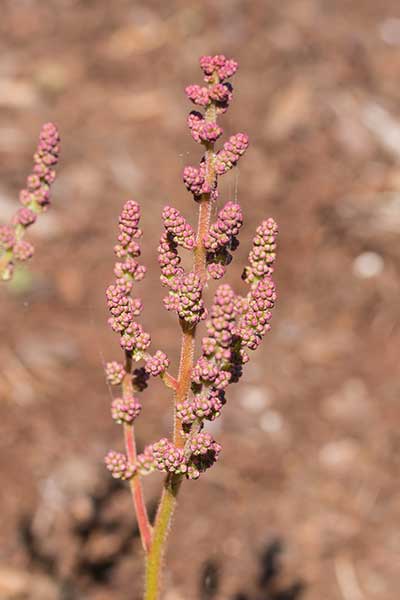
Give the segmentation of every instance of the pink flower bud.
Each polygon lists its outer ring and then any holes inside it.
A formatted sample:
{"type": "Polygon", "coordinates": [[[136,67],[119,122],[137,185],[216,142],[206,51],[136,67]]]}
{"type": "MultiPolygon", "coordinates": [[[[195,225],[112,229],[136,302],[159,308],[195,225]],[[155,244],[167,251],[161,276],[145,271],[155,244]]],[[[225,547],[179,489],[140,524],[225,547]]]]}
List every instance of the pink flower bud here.
{"type": "Polygon", "coordinates": [[[146,359],[145,368],[146,372],[154,376],[158,376],[166,371],[169,365],[169,361],[165,353],[159,350],[152,356],[150,356],[146,359]]]}
{"type": "Polygon", "coordinates": [[[128,480],[135,474],[136,470],[136,466],[130,464],[125,454],[110,450],[105,458],[105,463],[107,468],[115,479],[128,480]]]}
{"type": "Polygon", "coordinates": [[[140,403],[134,396],[127,398],[117,398],[112,401],[111,408],[111,413],[113,420],[120,424],[125,423],[132,424],[139,415],[143,406],[140,403]]]}
{"type": "Polygon", "coordinates": [[[105,369],[107,381],[112,385],[117,385],[121,384],[124,377],[126,373],[124,366],[116,361],[106,363],[105,369]]]}
{"type": "Polygon", "coordinates": [[[13,254],[16,259],[22,261],[28,260],[32,257],[34,253],[34,249],[33,245],[29,242],[24,240],[20,240],[15,243],[13,250],[13,254]]]}
{"type": "Polygon", "coordinates": [[[186,87],[185,92],[187,96],[194,104],[202,106],[207,106],[210,101],[208,93],[208,89],[195,84],[186,87]]]}
{"type": "Polygon", "coordinates": [[[163,211],[162,216],[165,229],[172,240],[179,245],[189,250],[193,250],[195,243],[195,234],[191,226],[181,214],[178,210],[170,206],[166,206],[163,211]]]}

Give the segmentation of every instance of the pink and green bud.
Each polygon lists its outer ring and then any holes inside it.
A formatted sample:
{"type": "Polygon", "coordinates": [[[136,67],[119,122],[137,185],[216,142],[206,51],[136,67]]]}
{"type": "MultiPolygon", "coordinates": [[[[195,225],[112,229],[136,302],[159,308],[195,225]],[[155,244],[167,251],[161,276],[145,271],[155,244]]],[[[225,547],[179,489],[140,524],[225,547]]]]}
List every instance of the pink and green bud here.
{"type": "Polygon", "coordinates": [[[248,147],[249,141],[247,134],[239,133],[230,137],[228,142],[223,145],[223,149],[217,153],[215,163],[215,168],[218,175],[223,175],[236,165],[240,157],[244,154],[248,147]]]}
{"type": "Polygon", "coordinates": [[[248,283],[254,284],[264,277],[273,273],[274,269],[274,265],[276,258],[277,239],[278,233],[278,227],[274,219],[270,218],[261,223],[257,229],[256,234],[253,240],[253,245],[249,255],[249,266],[245,267],[242,278],[248,283]]]}
{"type": "Polygon", "coordinates": [[[165,229],[170,238],[177,244],[188,250],[192,250],[195,246],[195,234],[193,229],[190,225],[177,209],[167,206],[163,209],[162,217],[165,229]]]}
{"type": "Polygon", "coordinates": [[[202,87],[196,84],[186,86],[185,91],[188,98],[195,104],[201,106],[207,106],[210,101],[209,95],[207,87],[202,87]]]}
{"type": "Polygon", "coordinates": [[[106,378],[109,384],[113,385],[117,385],[121,384],[123,380],[126,373],[124,366],[116,361],[110,361],[112,362],[107,362],[105,368],[106,378]]]}
{"type": "Polygon", "coordinates": [[[146,358],[145,364],[145,368],[146,372],[153,376],[157,376],[164,373],[167,369],[169,365],[169,361],[167,356],[163,351],[158,350],[154,355],[146,358]]]}
{"type": "Polygon", "coordinates": [[[111,408],[111,413],[113,420],[120,424],[126,423],[131,425],[139,415],[142,409],[142,406],[138,400],[134,396],[126,398],[116,398],[112,401],[111,408]]]}
{"type": "Polygon", "coordinates": [[[183,180],[186,187],[196,198],[201,195],[207,193],[211,193],[211,187],[206,182],[204,168],[198,168],[191,166],[186,166],[183,171],[183,180]]]}
{"type": "Polygon", "coordinates": [[[38,216],[31,210],[29,208],[23,207],[18,210],[13,218],[13,225],[21,225],[27,227],[35,222],[38,216]]]}
{"type": "Polygon", "coordinates": [[[192,325],[196,324],[201,320],[205,318],[206,314],[204,304],[202,297],[203,286],[199,277],[194,271],[186,274],[182,275],[176,283],[174,291],[170,293],[165,303],[167,310],[175,310],[178,314],[179,318],[192,325]]]}
{"type": "Polygon", "coordinates": [[[228,59],[223,55],[217,55],[213,56],[202,56],[200,59],[200,66],[206,76],[206,81],[210,81],[210,76],[215,75],[221,80],[227,79],[232,76],[236,73],[238,67],[238,63],[232,59],[228,59]]]}
{"type": "Polygon", "coordinates": [[[243,344],[254,351],[259,345],[263,337],[271,328],[270,323],[272,315],[271,311],[274,307],[277,295],[275,285],[270,277],[266,276],[264,279],[260,280],[254,288],[250,291],[248,305],[246,310],[238,323],[237,332],[241,339],[243,344]]]}
{"type": "Polygon", "coordinates": [[[123,480],[127,480],[132,478],[135,473],[137,469],[135,465],[130,464],[126,455],[112,450],[110,450],[106,456],[104,460],[105,460],[106,468],[110,471],[113,478],[123,480]]]}
{"type": "Polygon", "coordinates": [[[15,246],[16,240],[15,231],[13,227],[5,225],[1,225],[0,228],[0,249],[6,251],[10,250],[15,246]]]}
{"type": "Polygon", "coordinates": [[[14,258],[22,262],[29,259],[33,256],[34,252],[34,246],[29,242],[24,240],[20,240],[15,243],[13,250],[13,254],[14,258]]]}
{"type": "Polygon", "coordinates": [[[162,438],[157,442],[153,444],[152,449],[154,459],[156,467],[159,471],[178,474],[186,473],[187,468],[185,462],[185,458],[183,450],[177,447],[166,438],[162,438]]]}

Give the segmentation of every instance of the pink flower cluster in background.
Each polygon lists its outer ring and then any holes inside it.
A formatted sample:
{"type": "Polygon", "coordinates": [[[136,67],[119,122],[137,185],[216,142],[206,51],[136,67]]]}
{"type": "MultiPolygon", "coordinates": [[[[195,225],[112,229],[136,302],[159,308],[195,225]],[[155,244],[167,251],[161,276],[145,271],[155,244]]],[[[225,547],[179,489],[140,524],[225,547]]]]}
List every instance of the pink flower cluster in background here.
{"type": "Polygon", "coordinates": [[[37,215],[47,210],[50,203],[50,187],[56,176],[55,170],[58,160],[60,149],[59,145],[60,141],[58,131],[55,125],[47,122],[41,129],[38,146],[33,158],[34,164],[32,173],[28,176],[26,186],[20,193],[20,202],[23,206],[18,209],[13,218],[10,225],[0,225],[0,279],[5,280],[11,279],[16,261],[25,261],[33,256],[34,248],[31,243],[23,239],[26,229],[36,222],[37,215]]]}

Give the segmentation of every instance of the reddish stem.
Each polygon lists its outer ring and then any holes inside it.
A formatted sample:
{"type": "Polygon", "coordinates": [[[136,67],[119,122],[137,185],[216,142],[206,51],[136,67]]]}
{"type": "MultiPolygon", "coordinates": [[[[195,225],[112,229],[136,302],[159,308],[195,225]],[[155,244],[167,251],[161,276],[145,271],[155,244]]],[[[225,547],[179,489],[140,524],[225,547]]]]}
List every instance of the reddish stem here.
{"type": "MultiPolygon", "coordinates": [[[[144,498],[140,476],[136,474],[130,481],[130,485],[140,534],[143,547],[146,553],[148,553],[151,547],[152,539],[152,529],[149,520],[144,498]]],[[[134,428],[133,425],[124,424],[124,436],[127,455],[131,464],[135,464],[136,460],[136,448],[134,428]]]]}
{"type": "Polygon", "coordinates": [[[170,388],[176,391],[178,383],[176,379],[169,373],[168,372],[164,372],[161,376],[161,378],[165,385],[170,388]]]}
{"type": "MultiPolygon", "coordinates": [[[[140,475],[136,474],[130,481],[130,485],[136,514],[142,543],[145,553],[149,552],[152,541],[152,531],[145,503],[144,498],[140,475]]],[[[135,437],[134,426],[129,424],[124,424],[124,438],[127,455],[130,463],[134,465],[136,461],[137,454],[135,437]]],[[[125,366],[126,374],[122,383],[122,388],[123,398],[126,399],[133,395],[132,372],[132,357],[130,353],[126,351],[125,356],[125,366]]]]}

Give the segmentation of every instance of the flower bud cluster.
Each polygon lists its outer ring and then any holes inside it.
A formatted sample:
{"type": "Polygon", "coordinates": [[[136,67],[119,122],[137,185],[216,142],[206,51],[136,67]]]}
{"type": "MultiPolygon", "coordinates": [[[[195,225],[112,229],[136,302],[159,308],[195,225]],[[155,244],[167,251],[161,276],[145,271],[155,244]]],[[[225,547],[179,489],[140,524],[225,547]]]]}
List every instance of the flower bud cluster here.
{"type": "Polygon", "coordinates": [[[153,376],[157,376],[163,374],[167,369],[169,365],[169,360],[166,354],[159,350],[152,356],[148,356],[145,361],[145,371],[149,374],[153,376]]]}
{"type": "MultiPolygon", "coordinates": [[[[228,59],[223,55],[202,56],[199,63],[205,75],[204,79],[208,86],[202,86],[195,84],[186,87],[186,95],[194,104],[205,109],[205,115],[193,110],[188,116],[187,123],[193,138],[196,142],[204,145],[207,151],[214,151],[214,145],[223,133],[222,128],[217,124],[215,116],[226,112],[232,99],[232,85],[224,81],[236,72],[238,65],[234,60],[228,59]]],[[[233,136],[223,145],[223,149],[216,153],[212,169],[207,173],[207,160],[204,156],[199,166],[186,166],[183,171],[183,182],[196,201],[203,195],[216,193],[217,176],[225,173],[235,165],[248,147],[248,135],[240,133],[233,136]]],[[[215,278],[222,276],[223,272],[221,268],[213,267],[210,271],[215,278]]]]}
{"type": "Polygon", "coordinates": [[[183,273],[183,269],[179,266],[181,261],[177,249],[178,245],[171,237],[167,232],[164,232],[161,237],[158,249],[158,261],[161,271],[160,279],[163,286],[168,287],[173,287],[175,282],[183,273]]]}
{"type": "Polygon", "coordinates": [[[271,310],[274,306],[276,301],[276,289],[271,277],[267,276],[260,280],[254,288],[250,291],[248,303],[246,310],[239,321],[237,331],[243,345],[247,346],[249,349],[254,350],[258,347],[265,333],[270,330],[270,320],[272,316],[271,310]]]}
{"type": "Polygon", "coordinates": [[[272,274],[274,270],[274,264],[276,257],[276,243],[278,232],[278,227],[274,219],[270,218],[263,221],[257,229],[253,242],[252,248],[249,254],[249,265],[245,267],[242,278],[248,283],[254,284],[264,277],[272,274]]]}
{"type": "Polygon", "coordinates": [[[217,390],[213,388],[208,388],[204,394],[195,395],[191,398],[186,400],[182,403],[176,405],[177,415],[186,429],[190,429],[190,426],[197,420],[201,421],[206,420],[212,421],[220,416],[222,408],[226,402],[224,390],[217,390]]]}
{"type": "Polygon", "coordinates": [[[186,249],[191,250],[195,247],[195,234],[191,226],[181,214],[178,210],[167,205],[163,210],[162,217],[165,229],[169,237],[178,245],[186,249]]]}
{"type": "Polygon", "coordinates": [[[183,449],[178,448],[166,438],[162,438],[157,442],[153,444],[152,449],[156,468],[160,471],[178,474],[181,473],[185,473],[187,469],[183,449]]]}
{"type": "Polygon", "coordinates": [[[119,218],[119,230],[118,243],[114,250],[117,257],[123,259],[114,265],[115,282],[108,287],[106,292],[107,302],[111,315],[109,322],[110,327],[116,332],[120,334],[120,344],[123,349],[134,354],[135,359],[139,360],[150,344],[150,336],[135,319],[141,312],[143,307],[140,299],[131,297],[131,293],[133,286],[133,282],[142,280],[145,274],[145,267],[139,264],[136,259],[140,254],[140,248],[137,241],[143,234],[139,228],[140,214],[140,208],[137,202],[129,200],[124,205],[119,218]]]}
{"type": "Polygon", "coordinates": [[[169,294],[164,300],[165,307],[169,310],[177,312],[180,319],[193,326],[206,317],[206,313],[202,296],[203,286],[199,276],[193,272],[182,274],[179,278],[176,278],[169,294]]]}
{"type": "Polygon", "coordinates": [[[110,471],[113,478],[123,480],[127,480],[131,478],[135,473],[138,468],[134,465],[130,464],[126,455],[125,454],[110,450],[107,454],[104,460],[107,468],[110,471]]]}
{"type": "MultiPolygon", "coordinates": [[[[249,359],[246,349],[255,350],[259,345],[263,337],[270,329],[271,309],[275,306],[276,296],[275,286],[269,274],[265,276],[252,287],[246,299],[236,295],[229,285],[220,285],[216,291],[210,313],[210,317],[206,324],[207,336],[202,339],[202,354],[195,364],[192,373],[192,390],[193,396],[177,406],[177,415],[188,432],[195,421],[212,420],[218,416],[225,402],[225,390],[229,383],[237,382],[241,376],[243,366],[249,359]]],[[[264,269],[266,273],[268,258],[265,254],[264,269]]],[[[256,238],[263,228],[258,227],[256,238]]],[[[257,262],[260,273],[262,271],[261,264],[257,262]]]]}
{"type": "Polygon", "coordinates": [[[198,168],[193,166],[186,166],[183,171],[183,181],[188,191],[192,193],[196,201],[199,197],[203,194],[211,193],[212,189],[211,185],[206,181],[206,175],[205,164],[203,161],[198,168]]]}
{"type": "MultiPolygon", "coordinates": [[[[209,433],[205,432],[201,432],[187,436],[187,441],[183,449],[175,446],[171,441],[166,438],[162,438],[157,442],[146,448],[143,454],[138,455],[137,460],[137,466],[131,467],[131,471],[137,468],[140,474],[147,474],[155,470],[166,473],[172,473],[176,475],[185,475],[187,479],[197,479],[200,474],[212,466],[218,458],[221,449],[221,445],[215,441],[209,433]]],[[[118,467],[123,460],[118,454],[118,467]]],[[[117,468],[116,470],[119,475],[121,469],[117,468]]]]}
{"type": "Polygon", "coordinates": [[[224,148],[217,153],[215,163],[215,168],[218,175],[223,175],[236,165],[240,157],[244,154],[248,147],[250,141],[246,133],[239,133],[230,137],[228,141],[224,143],[223,147],[224,148]]]}
{"type": "MultiPolygon", "coordinates": [[[[152,356],[145,353],[150,344],[150,336],[135,319],[141,312],[143,307],[140,298],[133,298],[131,294],[134,282],[142,280],[146,269],[135,260],[140,256],[140,248],[138,241],[142,235],[139,225],[140,219],[140,208],[137,202],[129,200],[124,205],[119,218],[119,230],[118,241],[114,251],[119,260],[114,267],[115,282],[108,287],[106,292],[107,302],[111,315],[109,322],[112,329],[120,334],[120,344],[125,353],[125,366],[115,361],[106,363],[105,369],[107,381],[112,385],[122,385],[122,397],[114,398],[111,404],[111,415],[115,422],[130,427],[142,411],[142,406],[137,397],[133,394],[133,390],[142,391],[147,385],[147,381],[150,375],[157,376],[165,372],[169,363],[167,356],[159,350],[152,356]],[[145,359],[145,367],[132,370],[132,360],[137,360],[145,359]]],[[[136,472],[145,473],[155,469],[152,451],[148,448],[138,457],[136,465],[131,465],[125,455],[112,451],[105,458],[106,465],[114,477],[121,479],[128,479],[134,476],[136,472]]]]}
{"type": "Polygon", "coordinates": [[[211,77],[216,74],[220,80],[226,79],[234,75],[238,68],[238,63],[232,59],[228,59],[223,55],[217,55],[213,56],[202,56],[200,59],[200,66],[203,71],[205,75],[205,81],[209,82],[211,77]]]}
{"type": "Polygon", "coordinates": [[[192,111],[187,119],[187,123],[193,138],[197,143],[214,143],[223,133],[222,129],[216,122],[207,122],[199,112],[192,111]]]}
{"type": "Polygon", "coordinates": [[[198,275],[194,272],[185,273],[180,264],[180,258],[178,254],[178,245],[193,251],[196,243],[194,231],[177,209],[167,206],[163,212],[163,219],[165,230],[161,238],[158,250],[158,261],[161,268],[160,280],[165,287],[169,288],[169,293],[164,299],[164,305],[167,310],[176,312],[181,319],[191,326],[195,326],[199,321],[205,318],[206,314],[202,297],[203,285],[198,275]]]}
{"type": "Polygon", "coordinates": [[[207,251],[208,272],[211,277],[215,279],[219,279],[225,274],[225,265],[229,264],[232,258],[229,250],[235,250],[239,243],[236,237],[238,234],[243,223],[243,216],[241,208],[239,204],[232,202],[227,202],[220,211],[216,222],[211,225],[209,230],[203,240],[204,246],[207,251]]]}
{"type": "Polygon", "coordinates": [[[12,277],[14,262],[27,260],[33,256],[34,248],[32,244],[22,239],[26,229],[36,221],[37,215],[47,210],[50,203],[50,187],[56,176],[55,170],[58,160],[60,148],[59,146],[60,140],[57,128],[53,123],[46,123],[41,129],[38,146],[33,158],[34,164],[33,171],[27,178],[26,188],[21,191],[19,199],[23,206],[15,214],[10,225],[0,226],[0,279],[8,280],[12,277]]]}
{"type": "Polygon", "coordinates": [[[107,382],[111,385],[117,385],[121,384],[126,373],[124,366],[116,361],[110,361],[112,362],[107,362],[105,368],[107,382]]]}
{"type": "MultiPolygon", "coordinates": [[[[206,230],[209,214],[202,209],[209,209],[218,196],[217,178],[235,166],[248,147],[248,135],[241,133],[231,136],[219,152],[214,152],[214,144],[223,133],[216,121],[216,115],[226,110],[232,97],[232,86],[225,81],[235,73],[238,64],[222,55],[202,57],[200,61],[206,86],[191,85],[186,88],[187,97],[196,105],[205,109],[204,115],[196,111],[190,112],[187,122],[193,139],[204,146],[205,154],[198,167],[186,166],[183,175],[185,186],[201,204],[201,215],[198,238],[191,226],[177,209],[166,205],[162,215],[164,229],[158,249],[162,285],[169,290],[164,302],[166,308],[176,312],[181,322],[184,338],[193,342],[197,323],[206,318],[206,335],[202,340],[201,355],[194,363],[183,345],[183,357],[177,381],[166,371],[169,365],[168,357],[160,349],[151,355],[146,352],[151,338],[134,319],[143,310],[141,301],[131,296],[133,282],[143,279],[145,270],[136,260],[140,253],[139,205],[131,201],[124,206],[119,223],[120,233],[115,251],[119,260],[114,269],[116,280],[107,290],[107,299],[111,314],[110,326],[121,335],[121,346],[132,360],[144,359],[144,367],[131,374],[129,359],[124,366],[116,362],[106,363],[107,381],[114,386],[122,383],[124,394],[112,401],[112,418],[129,432],[142,407],[132,390],[143,389],[149,376],[160,376],[168,386],[176,390],[175,416],[178,420],[176,443],[164,437],[145,448],[132,465],[125,454],[110,452],[106,458],[107,467],[115,478],[124,479],[157,471],[179,478],[196,479],[218,459],[221,447],[204,428],[204,421],[218,418],[226,401],[225,395],[228,385],[239,380],[245,363],[249,360],[248,350],[255,350],[270,328],[271,312],[276,300],[276,291],[271,276],[275,259],[277,227],[273,219],[264,220],[257,229],[243,278],[250,288],[246,297],[238,296],[228,284],[217,287],[208,316],[203,299],[203,289],[208,276],[220,280],[232,258],[231,253],[238,245],[237,237],[243,224],[241,205],[231,201],[225,203],[214,222],[206,230]],[[195,254],[194,271],[184,272],[178,252],[179,246],[195,254]]],[[[9,243],[8,232],[2,232],[4,243],[9,243]]]]}
{"type": "Polygon", "coordinates": [[[112,401],[111,408],[111,414],[113,419],[116,423],[121,424],[125,423],[130,424],[138,417],[142,409],[142,406],[136,397],[132,396],[129,396],[124,398],[116,398],[112,401]]]}

